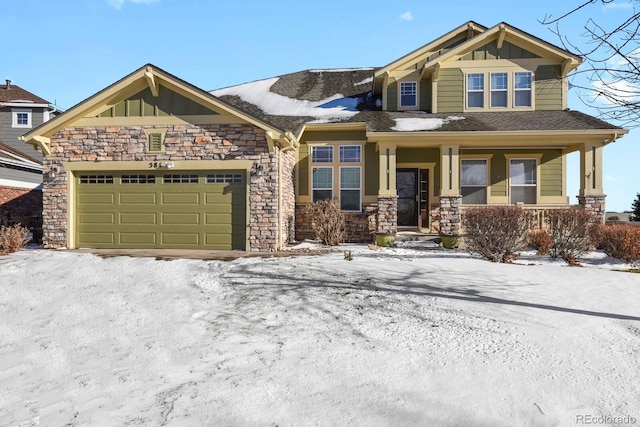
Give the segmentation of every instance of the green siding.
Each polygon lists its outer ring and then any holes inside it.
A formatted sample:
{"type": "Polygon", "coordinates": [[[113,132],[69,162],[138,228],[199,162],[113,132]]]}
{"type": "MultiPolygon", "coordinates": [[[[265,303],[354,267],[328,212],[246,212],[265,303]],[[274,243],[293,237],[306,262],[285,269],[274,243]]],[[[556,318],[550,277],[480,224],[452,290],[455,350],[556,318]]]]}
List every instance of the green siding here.
{"type": "Polygon", "coordinates": [[[187,98],[182,95],[160,86],[158,97],[153,97],[150,89],[148,88],[122,101],[111,108],[101,113],[98,117],[142,117],[177,115],[211,115],[217,113],[187,98]]]}
{"type": "Polygon", "coordinates": [[[432,86],[431,79],[422,79],[420,82],[420,86],[419,93],[420,95],[419,108],[425,111],[430,112],[432,111],[432,86]]]}
{"type": "Polygon", "coordinates": [[[463,74],[460,69],[441,69],[439,75],[438,87],[437,106],[438,113],[461,112],[463,111],[464,103],[464,93],[463,74]]]}
{"type": "Polygon", "coordinates": [[[538,67],[535,73],[535,106],[536,110],[562,110],[562,81],[559,77],[561,73],[560,65],[547,65],[538,67]]]}
{"type": "Polygon", "coordinates": [[[501,48],[498,50],[496,41],[495,40],[461,57],[461,60],[481,60],[504,59],[515,59],[538,58],[539,56],[508,42],[504,42],[501,48]]]}
{"type": "Polygon", "coordinates": [[[397,81],[392,81],[394,82],[389,83],[387,90],[387,111],[397,111],[398,103],[397,101],[398,97],[398,85],[397,81]]]}
{"type": "Polygon", "coordinates": [[[364,182],[365,186],[364,191],[364,195],[377,195],[379,187],[379,156],[376,150],[376,143],[367,143],[364,148],[365,152],[364,153],[364,182]]]}
{"type": "Polygon", "coordinates": [[[298,179],[298,194],[304,196],[309,195],[309,178],[308,180],[309,172],[309,146],[306,144],[300,144],[298,151],[299,155],[298,172],[299,170],[298,179]]]}
{"type": "Polygon", "coordinates": [[[540,184],[540,196],[563,196],[562,191],[562,177],[563,173],[562,168],[562,154],[561,150],[544,150],[540,165],[540,176],[539,180],[540,184]]]}
{"type": "Polygon", "coordinates": [[[366,134],[365,130],[359,130],[355,131],[309,131],[304,133],[300,143],[326,142],[355,141],[366,141],[366,134]]]}

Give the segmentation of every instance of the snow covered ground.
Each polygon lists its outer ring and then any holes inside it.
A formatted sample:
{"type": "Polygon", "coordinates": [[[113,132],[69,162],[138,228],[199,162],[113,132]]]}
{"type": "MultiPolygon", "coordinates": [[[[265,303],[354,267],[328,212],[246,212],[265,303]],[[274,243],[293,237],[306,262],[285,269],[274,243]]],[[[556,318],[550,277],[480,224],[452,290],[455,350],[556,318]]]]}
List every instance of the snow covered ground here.
{"type": "Polygon", "coordinates": [[[346,260],[342,252],[323,255],[240,259],[230,262],[119,257],[108,258],[62,251],[28,250],[0,258],[0,425],[145,426],[333,426],[337,425],[376,426],[575,426],[598,420],[614,425],[640,425],[640,274],[612,271],[629,267],[594,253],[579,268],[529,254],[514,265],[491,264],[461,252],[395,248],[373,251],[364,246],[352,245],[353,261],[346,260]]]}

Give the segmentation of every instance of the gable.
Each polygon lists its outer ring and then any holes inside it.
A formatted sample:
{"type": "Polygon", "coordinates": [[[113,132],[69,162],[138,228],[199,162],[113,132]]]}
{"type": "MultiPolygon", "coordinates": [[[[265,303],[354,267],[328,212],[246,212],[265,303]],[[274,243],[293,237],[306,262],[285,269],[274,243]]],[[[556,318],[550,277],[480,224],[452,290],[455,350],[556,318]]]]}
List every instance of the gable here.
{"type": "Polygon", "coordinates": [[[499,49],[496,39],[461,56],[459,60],[463,61],[474,60],[484,60],[505,59],[509,60],[518,59],[526,59],[539,58],[541,57],[515,44],[505,41],[499,49]]]}
{"type": "Polygon", "coordinates": [[[217,115],[220,114],[207,107],[185,96],[167,88],[161,85],[159,88],[159,95],[154,97],[149,87],[123,100],[101,112],[97,117],[149,117],[172,116],[199,115],[217,115]]]}

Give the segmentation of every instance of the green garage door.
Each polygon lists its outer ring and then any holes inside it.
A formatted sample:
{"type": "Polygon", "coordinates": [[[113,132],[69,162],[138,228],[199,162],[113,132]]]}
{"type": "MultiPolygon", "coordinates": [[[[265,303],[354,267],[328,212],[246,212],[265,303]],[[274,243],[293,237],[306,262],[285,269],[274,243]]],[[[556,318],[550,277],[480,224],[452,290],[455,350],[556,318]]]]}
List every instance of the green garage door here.
{"type": "Polygon", "coordinates": [[[88,173],[78,172],[75,177],[77,190],[75,224],[76,247],[107,248],[178,248],[201,249],[246,249],[246,171],[149,173],[128,171],[113,173],[88,173]]]}

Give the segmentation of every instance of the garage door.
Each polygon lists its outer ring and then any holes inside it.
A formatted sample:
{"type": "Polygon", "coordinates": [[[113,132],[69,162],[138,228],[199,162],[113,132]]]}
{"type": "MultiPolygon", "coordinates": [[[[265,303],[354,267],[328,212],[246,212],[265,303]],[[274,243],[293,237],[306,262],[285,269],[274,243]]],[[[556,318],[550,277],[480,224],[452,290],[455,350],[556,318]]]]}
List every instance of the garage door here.
{"type": "Polygon", "coordinates": [[[178,248],[201,249],[246,249],[246,171],[205,172],[174,172],[170,173],[123,172],[105,173],[76,173],[76,204],[75,227],[76,247],[107,248],[178,248]]]}

